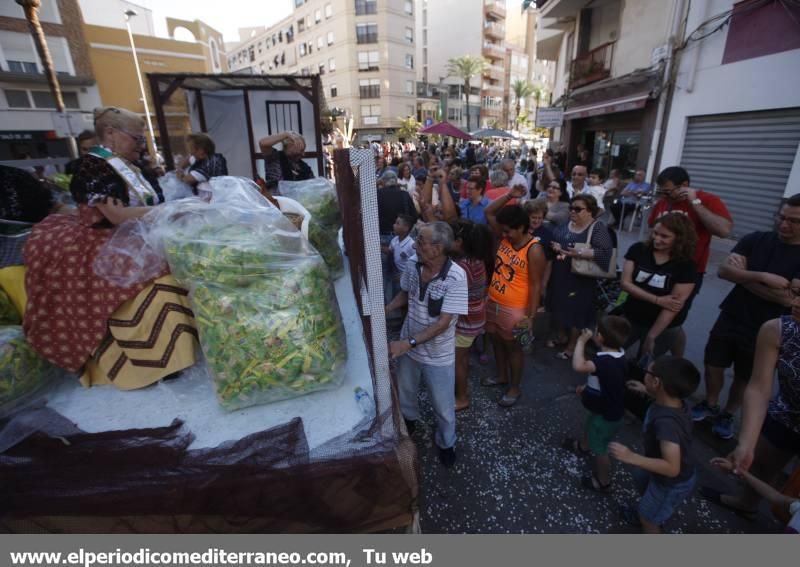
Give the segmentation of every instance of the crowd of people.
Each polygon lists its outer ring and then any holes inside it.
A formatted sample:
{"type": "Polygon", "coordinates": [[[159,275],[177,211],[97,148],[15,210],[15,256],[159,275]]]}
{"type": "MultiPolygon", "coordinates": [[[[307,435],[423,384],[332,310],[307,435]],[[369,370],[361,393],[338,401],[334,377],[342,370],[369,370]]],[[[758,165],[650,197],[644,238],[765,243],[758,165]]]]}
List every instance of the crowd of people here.
{"type": "Polygon", "coordinates": [[[607,176],[580,163],[571,168],[569,181],[548,152],[539,164],[534,156],[498,155],[494,162],[466,165],[458,147],[402,151],[389,166],[381,153],[376,159],[380,227],[387,257],[385,277],[396,284],[386,289],[387,315],[407,309],[398,338],[389,345],[396,363],[400,405],[409,433],[417,429],[419,383],[426,381],[436,421],[436,443],[442,465],[449,468],[456,462],[457,412],[470,407],[470,351],[485,355],[491,346],[496,367],[480,386],[503,388],[496,401],[503,408],[512,408],[523,394],[522,382],[532,340],[540,341],[588,379],[576,391],[588,413],[578,435],[564,440],[563,449],[591,458],[591,473],[582,479],[583,488],[605,493],[611,489],[611,459],[634,466],[642,497],[636,507],[622,511],[625,518],[655,534],[696,486],[697,472],[691,456],[692,422],[710,420],[713,432],[725,440],[735,437],[733,414],[742,408],[742,429],[736,451],[711,463],[742,476],[750,486],[744,494],[723,494],[710,487],[699,488],[704,497],[745,514],[753,514],[760,494],[793,509],[795,530],[800,519],[798,495],[778,497],[769,487],[792,457],[800,455],[800,271],[800,194],[790,197],[781,208],[773,231],[752,233],[740,239],[719,270],[719,277],[734,283],[706,344],[703,373],[685,357],[686,335],[682,327],[701,288],[709,260],[712,237],[729,237],[734,221],[721,198],[693,187],[686,169],[668,166],[656,176],[656,192],[640,169],[624,185],[617,170],[607,176]],[[653,398],[644,418],[642,455],[614,440],[623,420],[627,391],[653,398]],[[615,225],[636,210],[651,229],[646,239],[618,252],[615,225]],[[598,280],[619,279],[623,293],[617,303],[604,311],[597,308],[598,280]],[[719,405],[724,370],[733,365],[735,377],[724,410],[719,405]],[[534,322],[547,316],[550,336],[534,337],[534,322]],[[691,408],[688,403],[705,378],[705,398],[691,408]],[[769,401],[776,367],[780,385],[779,396],[769,401]],[[415,181],[401,185],[393,167],[415,181]],[[536,164],[527,179],[528,163],[536,164]]]}
{"type": "MultiPolygon", "coordinates": [[[[591,458],[591,472],[580,482],[587,490],[610,491],[612,459],[635,467],[642,498],[625,516],[648,532],[657,532],[696,485],[696,464],[691,460],[692,421],[710,421],[714,433],[727,440],[736,436],[734,414],[742,411],[737,450],[712,462],[722,470],[734,472],[747,482],[741,494],[724,494],[710,486],[699,488],[704,497],[744,514],[753,514],[761,496],[784,508],[789,525],[797,528],[800,506],[795,495],[780,495],[773,488],[786,464],[800,452],[800,196],[788,197],[776,217],[775,230],[742,236],[720,268],[718,276],[735,284],[723,303],[706,345],[702,373],[685,356],[687,337],[682,327],[702,286],[709,261],[711,238],[730,236],[734,220],[720,197],[693,187],[686,169],[667,166],[650,186],[641,169],[625,184],[619,171],[589,170],[589,162],[578,162],[567,172],[563,154],[504,149],[500,147],[373,145],[387,316],[401,316],[400,336],[388,346],[395,365],[400,408],[412,435],[419,417],[419,386],[425,381],[436,420],[435,440],[443,466],[456,463],[457,413],[470,407],[470,353],[486,364],[493,352],[494,370],[480,387],[499,388],[498,405],[512,409],[524,393],[523,382],[533,340],[550,350],[537,349],[535,356],[554,355],[588,378],[576,391],[588,415],[574,436],[563,440],[563,449],[591,458]],[[642,455],[617,442],[628,391],[653,398],[644,419],[642,455]],[[646,239],[621,251],[615,229],[630,214],[640,214],[651,229],[646,239]],[[619,279],[624,294],[606,311],[597,309],[598,281],[619,279]],[[725,370],[732,366],[734,376],[724,408],[721,404],[725,370]],[[704,379],[704,398],[692,407],[686,405],[704,379]],[[538,319],[549,320],[546,336],[535,336],[538,319]],[[772,397],[776,368],[780,390],[772,397]]],[[[84,155],[68,165],[75,208],[65,215],[31,175],[21,181],[18,171],[3,171],[2,218],[37,223],[26,245],[28,302],[24,318],[25,335],[37,352],[60,367],[79,373],[84,384],[110,384],[127,389],[146,386],[194,364],[197,354],[197,332],[186,293],[167,272],[125,288],[91,276],[96,255],[120,223],[139,218],[164,200],[158,165],[144,160],[144,124],[138,115],[111,106],[95,113],[96,130],[80,140],[84,155]],[[166,309],[173,314],[166,323],[146,314],[166,309]]],[[[259,140],[266,171],[258,182],[265,197],[273,201],[279,180],[309,180],[314,174],[304,160],[305,142],[299,134],[283,132],[259,140]]],[[[179,161],[175,175],[200,195],[210,178],[227,173],[226,162],[207,135],[195,134],[186,139],[190,157],[179,161]]]]}

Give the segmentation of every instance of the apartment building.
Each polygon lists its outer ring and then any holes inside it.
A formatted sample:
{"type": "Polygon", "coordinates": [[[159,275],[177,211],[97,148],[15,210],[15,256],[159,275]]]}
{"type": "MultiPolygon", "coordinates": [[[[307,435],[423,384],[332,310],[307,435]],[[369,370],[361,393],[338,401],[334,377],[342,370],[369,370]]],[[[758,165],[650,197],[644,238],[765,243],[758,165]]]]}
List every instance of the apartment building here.
{"type": "Polygon", "coordinates": [[[591,153],[592,167],[606,170],[619,169],[629,177],[638,167],[653,171],[658,139],[658,134],[664,111],[662,92],[671,46],[680,37],[683,0],[638,0],[634,2],[619,0],[604,0],[588,4],[583,0],[537,0],[540,18],[537,34],[538,58],[556,61],[556,73],[553,97],[554,104],[565,108],[563,128],[556,128],[554,139],[564,143],[568,153],[568,164],[577,160],[577,146],[582,143],[591,153]]]}
{"type": "MultiPolygon", "coordinates": [[[[0,2],[0,110],[2,117],[0,124],[0,160],[54,157],[70,157],[67,139],[59,137],[54,124],[55,101],[51,93],[22,8],[15,1],[0,2]]],[[[92,126],[92,109],[100,105],[100,94],[95,80],[87,44],[81,23],[81,12],[76,0],[42,0],[39,16],[46,35],[49,49],[61,86],[65,107],[74,118],[73,122],[78,128],[92,126]]]]}
{"type": "MultiPolygon", "coordinates": [[[[516,116],[516,99],[514,95],[513,86],[515,80],[525,80],[539,90],[539,105],[548,106],[554,87],[555,73],[555,62],[538,58],[537,47],[537,33],[539,14],[532,3],[518,2],[510,11],[506,19],[506,42],[508,50],[506,61],[506,69],[509,79],[506,86],[507,92],[504,97],[510,104],[504,109],[508,114],[508,127],[513,128],[516,116]]],[[[538,102],[534,95],[522,100],[521,106],[533,123],[538,102]]]]}
{"type": "Polygon", "coordinates": [[[467,127],[467,111],[470,116],[470,125],[473,130],[480,126],[499,125],[503,120],[504,99],[507,89],[507,81],[505,64],[507,53],[505,38],[506,3],[499,0],[416,0],[417,27],[421,40],[417,44],[417,58],[420,62],[417,72],[417,80],[426,85],[437,85],[448,90],[445,115],[449,121],[463,128],[467,127]],[[474,77],[471,82],[470,102],[467,109],[463,88],[463,80],[447,75],[447,64],[450,58],[468,55],[485,58],[488,64],[481,77],[474,77]]]}
{"type": "Polygon", "coordinates": [[[294,0],[294,10],[290,16],[260,32],[249,30],[249,36],[228,52],[228,63],[233,72],[320,75],[327,104],[330,109],[354,119],[354,127],[359,141],[393,138],[402,118],[416,115],[415,67],[417,62],[415,47],[417,40],[414,16],[415,7],[413,0],[294,0]]]}

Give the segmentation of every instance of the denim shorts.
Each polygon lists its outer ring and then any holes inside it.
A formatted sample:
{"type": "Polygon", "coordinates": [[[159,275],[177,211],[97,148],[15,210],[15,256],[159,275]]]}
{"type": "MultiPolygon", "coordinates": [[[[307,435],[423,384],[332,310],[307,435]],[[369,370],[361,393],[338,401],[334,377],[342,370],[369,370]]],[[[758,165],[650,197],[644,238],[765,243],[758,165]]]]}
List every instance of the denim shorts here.
{"type": "Polygon", "coordinates": [[[687,480],[676,484],[666,485],[656,481],[652,474],[636,467],[633,471],[634,479],[642,496],[638,508],[639,517],[659,526],[663,525],[673,514],[677,506],[692,494],[696,483],[696,472],[687,480]]]}

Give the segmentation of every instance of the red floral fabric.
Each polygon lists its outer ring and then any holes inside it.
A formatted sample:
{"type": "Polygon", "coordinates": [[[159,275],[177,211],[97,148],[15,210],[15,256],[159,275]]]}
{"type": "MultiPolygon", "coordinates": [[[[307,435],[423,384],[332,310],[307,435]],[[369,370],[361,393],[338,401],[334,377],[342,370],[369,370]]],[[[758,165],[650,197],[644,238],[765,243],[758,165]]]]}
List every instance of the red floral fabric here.
{"type": "Polygon", "coordinates": [[[28,341],[38,353],[54,364],[73,372],[79,372],[95,351],[108,332],[108,320],[114,311],[127,300],[134,297],[151,282],[146,282],[125,288],[114,285],[93,274],[93,263],[100,250],[113,233],[114,228],[109,226],[98,209],[80,205],[78,215],[52,214],[35,227],[25,246],[26,284],[28,299],[23,326],[28,341]]]}

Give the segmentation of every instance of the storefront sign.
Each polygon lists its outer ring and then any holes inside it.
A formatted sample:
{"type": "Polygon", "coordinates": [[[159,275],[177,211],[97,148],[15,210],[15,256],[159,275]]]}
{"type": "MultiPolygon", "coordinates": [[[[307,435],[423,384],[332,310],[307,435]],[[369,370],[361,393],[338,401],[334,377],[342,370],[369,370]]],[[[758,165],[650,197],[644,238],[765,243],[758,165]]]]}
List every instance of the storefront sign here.
{"type": "Polygon", "coordinates": [[[564,109],[559,107],[550,107],[548,108],[537,108],[536,123],[536,127],[541,128],[560,128],[563,122],[564,109]]]}

